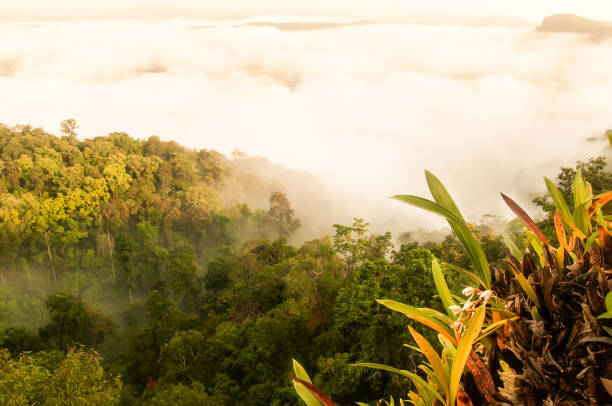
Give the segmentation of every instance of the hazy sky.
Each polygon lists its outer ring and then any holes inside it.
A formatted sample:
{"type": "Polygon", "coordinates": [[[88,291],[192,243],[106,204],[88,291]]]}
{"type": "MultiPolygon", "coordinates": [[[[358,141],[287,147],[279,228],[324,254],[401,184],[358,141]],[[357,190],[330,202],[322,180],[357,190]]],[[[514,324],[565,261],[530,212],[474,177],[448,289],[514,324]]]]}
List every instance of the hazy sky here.
{"type": "Polygon", "coordinates": [[[472,220],[488,213],[509,215],[497,193],[505,191],[524,204],[544,188],[541,176],[554,176],[560,167],[602,152],[603,141],[586,141],[590,137],[600,137],[612,124],[612,42],[594,42],[575,35],[546,35],[532,32],[532,28],[474,27],[397,24],[374,24],[326,30],[288,32],[269,27],[231,27],[241,21],[226,22],[182,20],[128,21],[85,21],[76,17],[108,15],[125,16],[130,13],[111,11],[128,8],[161,16],[169,4],[221,15],[241,10],[246,13],[345,16],[410,16],[410,11],[510,15],[531,19],[555,12],[572,12],[599,18],[610,18],[603,1],[461,2],[462,9],[441,7],[459,2],[414,2],[316,1],[303,2],[273,1],[225,1],[215,5],[183,1],[138,8],[139,2],[63,2],[47,0],[0,4],[0,13],[7,19],[35,11],[40,16],[72,16],[74,20],[0,24],[0,123],[28,123],[57,133],[60,121],[71,116],[79,122],[81,136],[91,137],[122,130],[142,139],[153,134],[196,148],[213,148],[227,154],[236,148],[286,166],[312,172],[328,184],[336,204],[352,215],[374,219],[380,228],[407,229],[429,224],[431,219],[386,198],[394,193],[426,193],[422,169],[429,169],[440,176],[472,220]]]}
{"type": "Polygon", "coordinates": [[[41,17],[39,18],[62,17],[68,18],[89,17],[182,16],[198,14],[202,16],[221,16],[239,13],[252,14],[284,14],[337,15],[367,18],[406,18],[418,13],[451,13],[485,15],[490,14],[519,17],[535,21],[554,13],[572,13],[599,19],[612,19],[612,7],[609,0],[511,0],[431,0],[427,1],[389,0],[219,0],[168,0],[152,1],[130,0],[21,0],[0,2],[0,13],[3,19],[41,17]]]}

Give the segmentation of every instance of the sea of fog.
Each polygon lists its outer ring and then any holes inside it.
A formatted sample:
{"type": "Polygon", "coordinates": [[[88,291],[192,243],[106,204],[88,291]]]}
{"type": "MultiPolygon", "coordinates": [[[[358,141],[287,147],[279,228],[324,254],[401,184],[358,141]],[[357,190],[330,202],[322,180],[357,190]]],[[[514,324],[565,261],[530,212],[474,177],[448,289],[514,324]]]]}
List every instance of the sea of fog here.
{"type": "MultiPolygon", "coordinates": [[[[570,166],[577,160],[599,155],[606,149],[602,135],[612,124],[612,42],[595,42],[578,35],[533,33],[533,27],[481,27],[384,23],[323,18],[261,17],[245,20],[61,21],[0,23],[0,122],[12,125],[24,122],[57,133],[60,121],[70,117],[79,121],[81,137],[101,136],[113,131],[123,131],[142,139],[154,134],[194,148],[212,148],[228,155],[236,148],[287,167],[309,172],[322,180],[327,189],[302,190],[295,207],[302,217],[321,220],[321,232],[333,222],[348,222],[353,215],[370,220],[376,230],[390,229],[396,232],[422,226],[439,227],[442,223],[434,217],[387,199],[397,193],[427,194],[422,170],[429,169],[443,180],[468,218],[477,221],[484,213],[511,217],[498,195],[504,191],[529,208],[532,196],[544,190],[542,176],[555,176],[560,166],[570,166]],[[309,213],[308,193],[330,201],[327,213],[309,213]]],[[[301,185],[289,185],[286,190],[299,190],[301,185]]]]}

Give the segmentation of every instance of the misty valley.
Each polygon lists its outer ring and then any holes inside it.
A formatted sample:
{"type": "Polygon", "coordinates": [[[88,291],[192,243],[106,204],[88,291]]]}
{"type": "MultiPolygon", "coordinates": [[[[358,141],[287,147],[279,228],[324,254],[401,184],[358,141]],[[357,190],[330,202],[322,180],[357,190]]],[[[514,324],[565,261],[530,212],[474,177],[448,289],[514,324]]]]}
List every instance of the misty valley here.
{"type": "MultiPolygon", "coordinates": [[[[244,202],[225,206],[223,196],[252,199],[269,188],[253,166],[251,173],[237,170],[235,161],[248,160],[247,154],[236,152],[231,160],[212,150],[194,150],[154,137],[139,141],[122,132],[79,141],[74,120],[63,121],[61,137],[30,126],[0,127],[0,217],[1,221],[0,312],[0,403],[11,404],[291,405],[301,402],[288,376],[293,375],[292,359],[312,376],[312,382],[340,405],[377,401],[383,394],[400,399],[411,389],[410,380],[351,365],[365,362],[410,366],[424,361],[423,355],[402,345],[412,341],[408,325],[418,328],[418,318],[411,321],[376,301],[383,299],[443,313],[438,284],[431,275],[432,260],[442,262],[449,290],[456,298],[473,282],[462,269],[473,269],[471,251],[458,234],[420,231],[421,241],[409,229],[397,236],[369,233],[367,221],[356,217],[351,225],[333,224],[333,233],[296,244],[291,241],[302,225],[291,205],[290,196],[278,190],[268,194],[267,208],[253,208],[244,202]]],[[[492,266],[502,267],[510,248],[523,253],[532,243],[519,218],[508,222],[493,216],[481,224],[469,223],[469,231],[492,266]]],[[[594,196],[612,188],[612,175],[603,156],[580,161],[575,168],[563,168],[555,181],[560,194],[570,201],[577,172],[590,182],[594,196]]],[[[533,200],[546,214],[537,227],[555,241],[554,206],[545,190],[533,200]]],[[[436,330],[421,331],[425,340],[437,341],[436,330]]]]}

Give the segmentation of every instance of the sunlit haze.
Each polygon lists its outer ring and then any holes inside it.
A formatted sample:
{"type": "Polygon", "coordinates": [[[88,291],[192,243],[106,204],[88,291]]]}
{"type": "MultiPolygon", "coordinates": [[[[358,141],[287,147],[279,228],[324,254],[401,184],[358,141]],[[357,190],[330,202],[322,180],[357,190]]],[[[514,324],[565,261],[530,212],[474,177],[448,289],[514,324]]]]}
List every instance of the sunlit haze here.
{"type": "MultiPolygon", "coordinates": [[[[142,139],[154,134],[193,148],[215,149],[228,155],[236,148],[287,167],[312,173],[327,185],[329,199],[340,214],[337,222],[356,215],[373,221],[375,229],[399,231],[441,222],[387,199],[397,193],[426,194],[423,169],[431,170],[445,182],[468,217],[476,220],[488,212],[510,217],[499,198],[499,192],[509,193],[528,206],[533,194],[543,191],[542,175],[555,176],[559,167],[601,153],[604,131],[612,125],[612,42],[575,34],[533,32],[546,15],[570,13],[601,20],[612,19],[612,8],[607,1],[466,1],[403,2],[399,1],[227,1],[211,2],[39,1],[11,2],[0,5],[4,23],[0,24],[0,123],[29,124],[57,133],[62,119],[76,118],[81,137],[101,136],[113,131],[123,131],[142,139]]],[[[308,204],[302,200],[296,206],[304,212],[308,204]]]]}

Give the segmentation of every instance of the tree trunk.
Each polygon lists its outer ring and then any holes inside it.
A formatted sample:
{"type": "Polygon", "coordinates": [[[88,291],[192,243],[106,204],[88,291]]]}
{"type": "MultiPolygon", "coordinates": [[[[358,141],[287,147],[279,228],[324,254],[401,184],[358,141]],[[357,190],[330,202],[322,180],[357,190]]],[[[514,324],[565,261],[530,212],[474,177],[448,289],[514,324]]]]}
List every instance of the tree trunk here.
{"type": "Polygon", "coordinates": [[[116,281],[116,276],[114,264],[113,255],[113,248],[110,233],[110,231],[107,231],[107,237],[109,250],[111,263],[111,266],[113,277],[116,281]]]}
{"type": "Polygon", "coordinates": [[[50,265],[54,281],[55,284],[57,282],[56,273],[54,267],[52,256],[48,240],[47,232],[45,230],[44,233],[45,241],[50,261],[50,265]]]}

